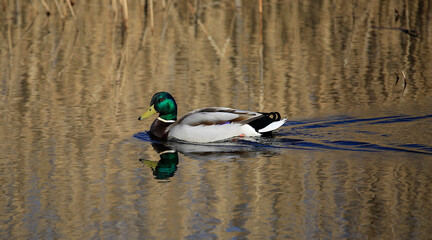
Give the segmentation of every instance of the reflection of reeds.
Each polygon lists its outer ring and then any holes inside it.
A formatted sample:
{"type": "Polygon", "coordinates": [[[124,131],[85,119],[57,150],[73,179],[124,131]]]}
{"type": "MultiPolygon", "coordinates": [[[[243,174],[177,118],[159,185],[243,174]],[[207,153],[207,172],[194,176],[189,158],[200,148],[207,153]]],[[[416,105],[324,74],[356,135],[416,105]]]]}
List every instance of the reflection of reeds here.
{"type": "Polygon", "coordinates": [[[397,22],[400,16],[400,15],[397,9],[393,10],[395,11],[395,24],[397,22]]]}
{"type": "Polygon", "coordinates": [[[63,68],[59,71],[58,76],[60,78],[61,78],[64,72],[64,71],[69,64],[74,54],[74,52],[76,45],[79,33],[79,31],[80,30],[76,29],[75,35],[71,50],[69,56],[66,60],[64,66],[63,64],[63,68]]]}
{"type": "Polygon", "coordinates": [[[8,25],[7,33],[8,45],[9,52],[9,56],[12,56],[12,47],[13,49],[12,42],[12,28],[11,30],[12,26],[10,25],[8,25]]]}
{"type": "Polygon", "coordinates": [[[400,79],[398,73],[397,75],[397,71],[396,73],[395,71],[396,79],[395,85],[397,85],[397,84],[399,80],[400,79]]]}
{"type": "MultiPolygon", "coordinates": [[[[427,69],[425,57],[429,49],[422,48],[427,38],[412,38],[422,33],[426,35],[427,20],[414,16],[420,6],[413,4],[406,8],[396,6],[382,10],[382,3],[355,1],[346,12],[339,7],[332,8],[313,6],[307,14],[299,15],[294,9],[306,6],[299,3],[279,4],[275,1],[256,1],[250,4],[237,0],[230,3],[221,2],[214,4],[198,0],[185,2],[144,0],[138,1],[110,0],[108,6],[88,1],[57,0],[53,1],[41,0],[30,4],[19,4],[23,1],[10,1],[0,19],[5,22],[2,29],[4,59],[18,59],[17,51],[32,38],[43,40],[50,48],[43,46],[52,58],[50,63],[56,63],[56,76],[67,77],[70,71],[75,70],[74,64],[89,50],[81,48],[89,38],[85,33],[91,33],[104,17],[113,24],[97,28],[98,32],[92,35],[99,45],[89,47],[94,54],[95,47],[105,44],[114,47],[107,52],[114,55],[119,53],[120,43],[132,48],[127,51],[135,53],[122,56],[108,56],[116,59],[115,63],[132,72],[137,70],[157,78],[166,77],[173,64],[186,68],[199,68],[200,74],[205,73],[205,77],[224,78],[223,86],[234,86],[243,79],[241,87],[248,87],[251,102],[261,108],[268,104],[265,100],[270,96],[289,99],[286,111],[309,111],[314,108],[324,109],[343,101],[355,102],[379,99],[383,101],[399,98],[402,91],[414,99],[416,91],[430,91],[424,80],[414,74],[417,66],[427,69]],[[396,14],[395,7],[400,14],[396,25],[381,26],[385,21],[370,16],[379,16],[374,12],[368,16],[365,11],[378,11],[392,23],[396,14]],[[121,24],[135,30],[129,33],[129,44],[119,41],[121,24]],[[388,78],[382,77],[383,73],[372,67],[383,63],[389,67],[387,73],[391,76],[389,81],[381,82],[375,80],[388,78]],[[381,94],[387,90],[395,88],[395,70],[399,75],[401,83],[397,82],[397,94],[381,94]],[[419,25],[418,33],[407,29],[419,25]],[[220,65],[215,66],[213,55],[219,60],[220,65]],[[331,15],[345,16],[336,21],[331,15]],[[80,32],[73,32],[70,27],[76,27],[80,32]],[[302,90],[307,88],[312,98],[302,90]],[[342,89],[339,94],[327,94],[342,89]],[[406,11],[410,12],[411,19],[407,17],[406,11]],[[406,86],[410,76],[410,87],[406,86]],[[275,6],[282,8],[277,12],[275,6]],[[12,14],[17,10],[21,14],[12,14]],[[314,19],[313,24],[307,19],[314,19]],[[305,22],[312,25],[305,27],[305,22]]],[[[209,85],[196,85],[194,90],[198,93],[210,92],[209,85]]],[[[192,79],[197,78],[193,70],[188,71],[192,79]]],[[[160,81],[158,87],[172,84],[160,81]]]]}
{"type": "Polygon", "coordinates": [[[402,72],[404,80],[403,91],[403,95],[405,95],[405,91],[407,86],[407,79],[404,71],[402,69],[402,72]]]}
{"type": "MultiPolygon", "coordinates": [[[[188,2],[187,3],[189,8],[193,16],[194,14],[196,18],[196,23],[198,23],[198,24],[207,37],[207,38],[210,42],[212,46],[215,50],[219,58],[220,58],[224,57],[228,46],[231,39],[231,35],[226,38],[223,46],[222,49],[221,49],[212,36],[208,31],[204,24],[202,22],[197,14],[198,11],[188,2]]],[[[235,18],[233,17],[231,24],[229,33],[231,34],[233,29],[234,23],[235,18]]]]}
{"type": "Polygon", "coordinates": [[[259,0],[259,51],[259,80],[260,86],[259,93],[259,102],[258,100],[259,107],[259,111],[263,111],[264,109],[264,94],[265,90],[264,79],[264,67],[263,50],[264,46],[263,45],[263,21],[262,4],[262,0],[259,0]]]}
{"type": "MultiPolygon", "coordinates": [[[[402,75],[404,80],[403,85],[403,89],[402,93],[405,97],[405,91],[407,87],[407,80],[406,75],[404,70],[402,70],[402,75]]],[[[396,86],[399,80],[400,79],[398,74],[397,73],[396,71],[395,73],[396,77],[396,81],[395,86],[396,86]]]]}

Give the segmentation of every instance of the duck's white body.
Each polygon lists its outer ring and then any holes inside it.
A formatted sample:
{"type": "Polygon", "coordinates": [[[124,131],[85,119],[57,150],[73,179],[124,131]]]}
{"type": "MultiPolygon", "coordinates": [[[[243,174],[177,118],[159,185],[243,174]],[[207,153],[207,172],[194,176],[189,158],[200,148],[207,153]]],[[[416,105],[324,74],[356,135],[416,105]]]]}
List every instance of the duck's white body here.
{"type": "Polygon", "coordinates": [[[219,141],[239,136],[246,136],[250,137],[259,136],[263,133],[272,131],[282,126],[286,121],[286,119],[275,121],[267,125],[260,129],[253,128],[249,123],[264,116],[261,113],[239,110],[228,108],[212,107],[210,108],[199,109],[189,113],[171,125],[167,129],[169,139],[177,139],[190,142],[200,142],[198,143],[219,141]]]}

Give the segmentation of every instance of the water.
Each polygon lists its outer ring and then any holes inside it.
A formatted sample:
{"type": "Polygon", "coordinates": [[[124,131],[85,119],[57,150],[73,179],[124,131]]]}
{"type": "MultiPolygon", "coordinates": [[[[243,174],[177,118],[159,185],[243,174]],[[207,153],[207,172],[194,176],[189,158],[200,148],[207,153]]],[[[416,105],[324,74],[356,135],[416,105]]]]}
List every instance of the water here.
{"type": "Polygon", "coordinates": [[[112,2],[75,2],[74,8],[75,20],[65,2],[59,2],[62,15],[54,3],[48,2],[51,14],[48,18],[43,3],[7,2],[1,13],[0,58],[0,186],[0,239],[312,239],[428,239],[432,233],[432,177],[432,115],[430,5],[421,1],[389,1],[356,1],[342,4],[326,1],[295,1],[289,2],[263,1],[263,15],[258,14],[258,5],[237,1],[154,2],[154,27],[145,1],[129,1],[127,27],[123,28],[123,16],[121,6],[112,2]],[[204,145],[180,143],[161,144],[150,140],[147,132],[152,120],[138,121],[137,117],[145,111],[153,94],[161,90],[171,92],[179,105],[179,115],[207,106],[223,106],[256,111],[278,111],[290,120],[270,138],[235,140],[204,145]],[[414,30],[419,33],[416,38],[402,30],[414,30]],[[394,9],[398,10],[400,17],[395,21],[394,9]]]}

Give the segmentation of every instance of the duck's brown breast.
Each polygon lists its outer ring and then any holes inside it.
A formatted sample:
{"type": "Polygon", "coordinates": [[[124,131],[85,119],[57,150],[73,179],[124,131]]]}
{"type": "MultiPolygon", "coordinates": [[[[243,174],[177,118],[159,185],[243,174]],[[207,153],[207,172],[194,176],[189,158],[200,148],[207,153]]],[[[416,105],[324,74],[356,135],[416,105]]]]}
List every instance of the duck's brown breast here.
{"type": "Polygon", "coordinates": [[[167,129],[170,125],[174,123],[175,122],[165,122],[158,119],[156,119],[152,124],[150,130],[150,134],[158,139],[162,140],[166,140],[168,136],[168,132],[167,129]]]}

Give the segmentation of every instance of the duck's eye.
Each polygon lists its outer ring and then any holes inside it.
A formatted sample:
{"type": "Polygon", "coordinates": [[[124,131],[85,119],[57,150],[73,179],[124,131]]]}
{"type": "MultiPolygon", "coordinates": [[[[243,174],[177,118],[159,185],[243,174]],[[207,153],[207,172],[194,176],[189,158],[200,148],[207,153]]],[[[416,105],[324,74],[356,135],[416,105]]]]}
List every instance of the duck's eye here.
{"type": "Polygon", "coordinates": [[[161,98],[157,101],[160,103],[164,101],[166,99],[162,98],[161,98]]]}

